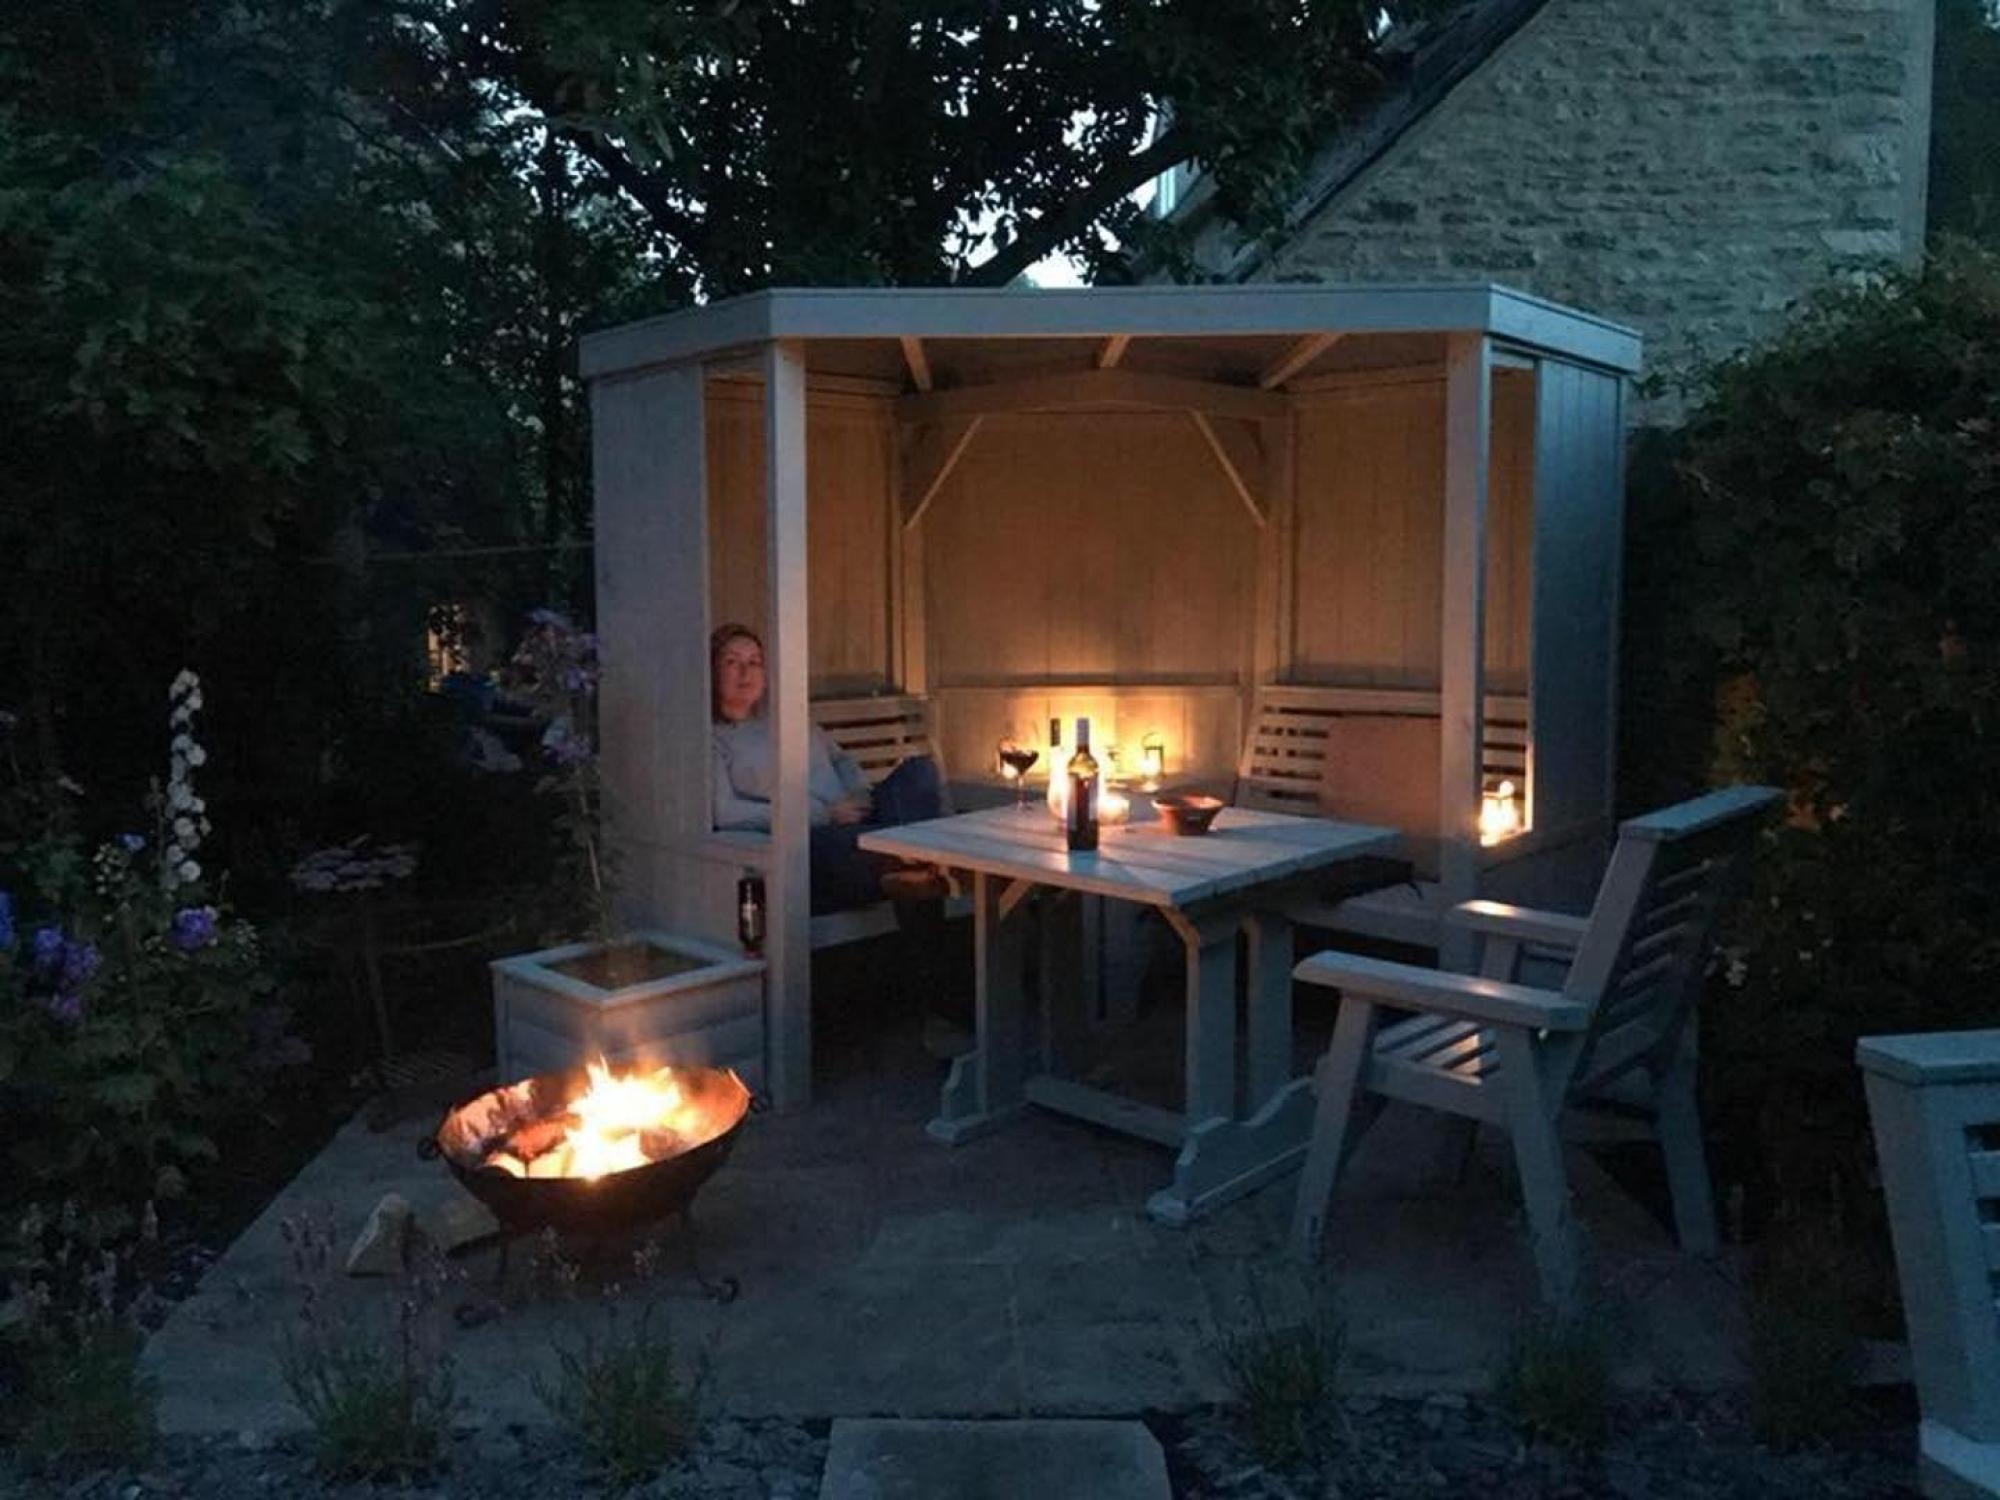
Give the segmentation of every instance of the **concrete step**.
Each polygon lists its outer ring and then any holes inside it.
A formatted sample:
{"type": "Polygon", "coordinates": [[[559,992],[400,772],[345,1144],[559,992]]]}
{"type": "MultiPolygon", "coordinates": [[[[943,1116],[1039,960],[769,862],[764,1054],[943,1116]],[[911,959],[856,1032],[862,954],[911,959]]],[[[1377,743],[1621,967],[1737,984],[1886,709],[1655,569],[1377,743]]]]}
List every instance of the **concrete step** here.
{"type": "Polygon", "coordinates": [[[843,1419],[834,1421],[819,1500],[1019,1500],[1168,1500],[1171,1494],[1164,1453],[1142,1422],[1114,1420],[907,1420],[843,1419]]]}

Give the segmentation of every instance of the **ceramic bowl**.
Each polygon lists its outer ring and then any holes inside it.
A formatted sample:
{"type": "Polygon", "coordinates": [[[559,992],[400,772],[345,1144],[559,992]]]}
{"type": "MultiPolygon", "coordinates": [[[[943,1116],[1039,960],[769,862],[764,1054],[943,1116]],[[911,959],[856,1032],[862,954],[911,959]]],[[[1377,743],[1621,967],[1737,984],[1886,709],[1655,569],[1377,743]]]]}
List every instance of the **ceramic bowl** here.
{"type": "Polygon", "coordinates": [[[1199,835],[1208,832],[1218,813],[1227,804],[1214,796],[1192,793],[1162,793],[1154,796],[1153,801],[1155,807],[1172,832],[1181,835],[1199,835]]]}

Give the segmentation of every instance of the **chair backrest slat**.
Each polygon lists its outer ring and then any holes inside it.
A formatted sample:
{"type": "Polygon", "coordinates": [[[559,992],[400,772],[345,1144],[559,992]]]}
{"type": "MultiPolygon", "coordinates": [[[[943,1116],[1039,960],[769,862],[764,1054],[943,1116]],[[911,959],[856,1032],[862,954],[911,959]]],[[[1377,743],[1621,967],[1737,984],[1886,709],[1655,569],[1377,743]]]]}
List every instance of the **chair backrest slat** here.
{"type": "Polygon", "coordinates": [[[1592,1007],[1592,1022],[1584,1034],[1571,1077],[1573,1086],[1588,1088],[1674,1044],[1696,995],[1712,949],[1719,913],[1745,862],[1759,821],[1782,794],[1766,787],[1732,787],[1624,823],[1588,927],[1565,985],[1565,994],[1592,1007]]]}

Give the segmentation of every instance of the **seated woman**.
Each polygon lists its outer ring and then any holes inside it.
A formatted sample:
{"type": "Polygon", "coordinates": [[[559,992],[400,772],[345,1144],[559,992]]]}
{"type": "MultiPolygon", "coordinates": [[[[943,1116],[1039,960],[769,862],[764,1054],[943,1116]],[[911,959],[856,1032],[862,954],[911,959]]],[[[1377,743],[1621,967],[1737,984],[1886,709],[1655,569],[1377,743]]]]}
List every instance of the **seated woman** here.
{"type": "MultiPolygon", "coordinates": [[[[932,869],[903,867],[896,859],[859,849],[858,839],[867,829],[940,817],[946,812],[944,788],[935,763],[923,755],[906,759],[873,789],[856,762],[815,725],[809,740],[808,785],[811,831],[811,910],[815,914],[869,905],[886,898],[901,901],[934,900],[945,893],[944,878],[932,869]]],[[[717,628],[711,637],[714,805],[717,829],[769,830],[776,777],[776,749],[761,707],[766,685],[762,640],[746,626],[732,623],[717,628]]]]}

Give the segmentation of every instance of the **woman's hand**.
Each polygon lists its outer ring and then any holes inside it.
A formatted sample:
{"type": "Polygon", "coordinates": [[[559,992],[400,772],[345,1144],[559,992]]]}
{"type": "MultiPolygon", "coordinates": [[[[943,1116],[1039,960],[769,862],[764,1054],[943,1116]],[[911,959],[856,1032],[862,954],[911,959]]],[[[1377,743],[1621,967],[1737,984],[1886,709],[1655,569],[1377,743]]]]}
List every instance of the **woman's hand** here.
{"type": "Polygon", "coordinates": [[[872,799],[865,794],[858,793],[829,804],[829,819],[836,824],[854,824],[865,820],[872,811],[872,799]]]}

